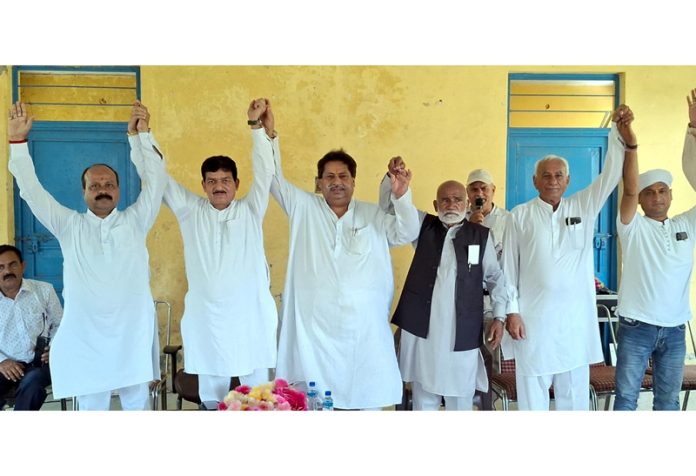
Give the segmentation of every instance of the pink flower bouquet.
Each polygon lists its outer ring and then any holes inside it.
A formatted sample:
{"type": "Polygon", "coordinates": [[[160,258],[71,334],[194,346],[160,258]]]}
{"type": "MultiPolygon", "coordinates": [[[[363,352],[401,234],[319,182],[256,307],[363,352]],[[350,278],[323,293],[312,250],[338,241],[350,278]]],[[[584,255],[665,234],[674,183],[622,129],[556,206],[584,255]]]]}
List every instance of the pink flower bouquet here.
{"type": "Polygon", "coordinates": [[[246,385],[240,385],[230,392],[218,406],[218,410],[241,411],[303,411],[307,410],[307,402],[305,394],[289,386],[288,382],[282,379],[275,380],[252,388],[246,385]]]}

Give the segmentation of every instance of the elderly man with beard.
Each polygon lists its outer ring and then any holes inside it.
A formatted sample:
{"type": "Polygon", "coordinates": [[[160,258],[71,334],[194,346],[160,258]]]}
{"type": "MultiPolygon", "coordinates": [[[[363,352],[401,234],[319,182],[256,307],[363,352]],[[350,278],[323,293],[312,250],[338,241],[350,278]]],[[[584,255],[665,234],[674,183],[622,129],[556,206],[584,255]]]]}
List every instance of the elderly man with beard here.
{"type": "MultiPolygon", "coordinates": [[[[377,205],[353,199],[357,166],[355,160],[343,150],[330,151],[317,164],[318,171],[315,183],[322,195],[299,190],[283,177],[277,139],[274,144],[275,174],[270,191],[290,218],[290,247],[278,356],[277,375],[292,381],[316,381],[319,391],[332,390],[336,409],[376,409],[401,402],[402,386],[388,317],[394,290],[393,275],[389,247],[412,242],[418,235],[418,213],[411,200],[410,172],[391,176],[391,201],[394,205],[395,215],[384,213],[377,205]]],[[[262,118],[267,131],[273,131],[273,116],[267,112],[262,118]]]]}
{"type": "MultiPolygon", "coordinates": [[[[455,181],[446,181],[439,186],[433,205],[438,216],[419,212],[421,224],[420,232],[414,244],[415,253],[392,323],[402,328],[399,362],[403,381],[412,383],[413,410],[438,410],[443,396],[446,410],[471,410],[475,391],[488,391],[488,380],[480,346],[483,339],[483,290],[485,284],[491,295],[495,318],[486,337],[492,348],[496,348],[502,338],[507,298],[505,283],[496,255],[494,244],[488,228],[466,220],[467,198],[465,185],[455,181]]],[[[395,175],[406,168],[399,157],[389,163],[389,173],[395,175]]],[[[389,206],[385,201],[380,200],[383,207],[389,206]]],[[[379,196],[384,197],[384,184],[379,196]]]]}
{"type": "Polygon", "coordinates": [[[0,245],[0,411],[6,403],[1,397],[11,388],[16,387],[14,410],[39,410],[46,398],[46,388],[50,383],[50,373],[48,365],[49,347],[36,349],[39,335],[49,340],[58,328],[62,315],[62,309],[53,286],[49,283],[23,278],[25,266],[20,249],[10,245],[0,245]]]}
{"type": "Polygon", "coordinates": [[[149,283],[149,257],[146,245],[146,237],[158,214],[167,178],[162,156],[154,146],[148,125],[150,114],[139,101],[134,104],[129,121],[129,143],[132,151],[136,150],[146,158],[141,176],[142,189],[135,203],[123,211],[117,209],[120,193],[118,174],[107,164],[96,164],[86,168],[82,176],[82,191],[88,210],[83,214],[61,205],[43,188],[36,175],[26,140],[33,122],[24,104],[17,102],[10,112],[9,123],[10,153],[9,168],[16,180],[22,197],[37,218],[59,241],[64,260],[64,317],[51,347],[51,373],[54,396],[58,398],[77,396],[80,410],[109,410],[112,391],[118,390],[122,408],[126,410],[146,410],[149,402],[149,382],[159,377],[159,362],[155,359],[156,327],[154,306],[149,283]]]}

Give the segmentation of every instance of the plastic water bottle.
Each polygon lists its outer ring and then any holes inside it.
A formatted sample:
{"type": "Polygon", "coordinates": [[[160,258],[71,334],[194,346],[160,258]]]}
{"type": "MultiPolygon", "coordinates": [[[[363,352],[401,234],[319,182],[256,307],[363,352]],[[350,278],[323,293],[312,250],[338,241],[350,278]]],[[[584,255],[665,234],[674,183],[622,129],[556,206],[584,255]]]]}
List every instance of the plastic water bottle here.
{"type": "Polygon", "coordinates": [[[322,402],[317,389],[315,381],[309,381],[309,388],[307,392],[307,406],[308,411],[318,411],[322,409],[322,402]]]}
{"type": "Polygon", "coordinates": [[[333,411],[334,409],[334,405],[331,391],[327,390],[326,392],[325,390],[325,396],[323,401],[322,410],[325,411],[333,411]]]}

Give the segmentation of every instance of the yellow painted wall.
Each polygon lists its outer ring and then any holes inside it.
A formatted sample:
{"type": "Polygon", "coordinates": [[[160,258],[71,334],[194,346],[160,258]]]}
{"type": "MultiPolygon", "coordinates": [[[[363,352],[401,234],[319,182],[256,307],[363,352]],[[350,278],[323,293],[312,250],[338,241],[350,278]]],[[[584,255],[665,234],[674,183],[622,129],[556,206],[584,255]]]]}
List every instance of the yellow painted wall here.
{"type": "MultiPolygon", "coordinates": [[[[7,169],[9,148],[6,146],[0,149],[0,243],[14,243],[14,237],[13,185],[12,179],[7,169]]],[[[8,111],[12,101],[11,88],[11,70],[9,66],[0,65],[0,106],[2,109],[0,113],[0,126],[1,136],[6,142],[7,138],[7,132],[8,111]]]]}
{"type": "MultiPolygon", "coordinates": [[[[515,72],[600,72],[623,73],[622,96],[635,112],[640,148],[641,170],[659,166],[668,168],[675,174],[673,214],[685,210],[696,201],[696,193],[690,189],[680,170],[681,149],[687,118],[685,95],[696,85],[696,67],[542,67],[538,66],[358,67],[306,67],[144,66],[141,70],[142,100],[152,112],[152,127],[168,159],[169,171],[177,180],[198,193],[200,189],[200,162],[210,155],[227,154],[238,162],[242,194],[247,192],[251,177],[250,152],[251,143],[246,120],[246,108],[253,97],[268,97],[273,104],[287,178],[299,186],[312,191],[317,160],[331,148],[344,147],[358,162],[356,198],[375,202],[378,186],[390,157],[401,154],[414,173],[412,186],[417,207],[430,211],[437,185],[448,178],[464,181],[470,168],[486,167],[497,180],[497,204],[505,203],[506,126],[508,73],[515,72]]],[[[187,288],[183,262],[181,234],[173,214],[164,206],[148,240],[151,257],[153,295],[172,302],[177,320],[183,312],[183,296],[187,288]]],[[[288,221],[272,198],[264,224],[266,253],[272,268],[272,292],[282,293],[287,258],[288,221]]],[[[393,251],[398,296],[413,253],[407,246],[393,251]]],[[[12,235],[4,228],[12,224],[11,200],[0,207],[0,237],[6,241],[12,235]]],[[[0,75],[0,102],[5,110],[9,103],[10,82],[6,72],[0,75]]],[[[0,186],[8,200],[7,151],[3,148],[0,186]]],[[[0,127],[6,128],[6,118],[2,115],[0,127]]]]}

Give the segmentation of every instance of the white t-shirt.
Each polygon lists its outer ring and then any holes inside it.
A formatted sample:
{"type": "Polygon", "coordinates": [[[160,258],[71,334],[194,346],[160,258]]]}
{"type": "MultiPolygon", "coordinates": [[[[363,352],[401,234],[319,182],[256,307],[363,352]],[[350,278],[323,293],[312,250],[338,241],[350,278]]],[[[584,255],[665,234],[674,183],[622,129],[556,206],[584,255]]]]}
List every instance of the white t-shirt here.
{"type": "Polygon", "coordinates": [[[637,214],[627,226],[621,223],[620,217],[617,218],[617,229],[623,252],[623,271],[619,292],[617,313],[622,316],[659,326],[672,327],[683,324],[691,319],[689,300],[690,281],[693,265],[693,256],[696,234],[696,207],[663,223],[637,214]]]}

